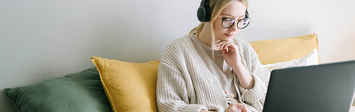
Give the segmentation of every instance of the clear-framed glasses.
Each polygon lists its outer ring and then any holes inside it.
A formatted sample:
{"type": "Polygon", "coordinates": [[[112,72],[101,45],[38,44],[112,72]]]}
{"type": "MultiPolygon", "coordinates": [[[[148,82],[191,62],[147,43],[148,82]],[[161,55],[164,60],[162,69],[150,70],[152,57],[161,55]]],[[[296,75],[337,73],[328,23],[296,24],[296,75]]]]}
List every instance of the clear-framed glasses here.
{"type": "MultiPolygon", "coordinates": [[[[227,29],[232,27],[235,23],[235,19],[234,19],[231,17],[223,17],[219,16],[222,20],[221,24],[223,28],[227,29]]],[[[244,29],[250,24],[251,20],[251,18],[245,18],[238,20],[236,24],[238,29],[244,29]]]]}

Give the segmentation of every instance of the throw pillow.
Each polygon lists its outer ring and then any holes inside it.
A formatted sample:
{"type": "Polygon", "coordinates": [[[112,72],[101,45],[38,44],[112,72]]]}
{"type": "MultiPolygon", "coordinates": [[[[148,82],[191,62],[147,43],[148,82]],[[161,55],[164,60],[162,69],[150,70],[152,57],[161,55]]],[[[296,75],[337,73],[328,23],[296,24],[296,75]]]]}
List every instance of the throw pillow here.
{"type": "Polygon", "coordinates": [[[258,41],[250,42],[251,45],[259,56],[259,60],[263,65],[275,63],[279,62],[283,62],[297,59],[301,58],[311,53],[313,49],[317,49],[319,52],[318,45],[317,34],[311,34],[306,36],[292,37],[282,39],[278,39],[262,40],[258,41]]]}
{"type": "Polygon", "coordinates": [[[153,61],[145,63],[141,63],[125,62],[117,60],[98,57],[97,56],[91,58],[92,61],[96,66],[100,74],[101,79],[104,89],[109,100],[111,105],[112,110],[115,112],[124,112],[128,111],[133,112],[157,112],[156,99],[156,92],[157,70],[159,65],[159,61],[153,61]]]}
{"type": "Polygon", "coordinates": [[[317,49],[314,49],[310,54],[302,58],[294,60],[283,62],[276,63],[272,64],[262,65],[271,72],[271,71],[275,69],[279,69],[293,67],[301,66],[316,65],[318,64],[318,53],[317,49]]]}
{"type": "Polygon", "coordinates": [[[80,72],[67,75],[63,77],[50,79],[33,85],[24,86],[13,88],[5,88],[5,93],[8,98],[15,106],[18,111],[23,112],[110,112],[111,110],[110,105],[105,95],[99,76],[99,74],[95,67],[80,72]]]}

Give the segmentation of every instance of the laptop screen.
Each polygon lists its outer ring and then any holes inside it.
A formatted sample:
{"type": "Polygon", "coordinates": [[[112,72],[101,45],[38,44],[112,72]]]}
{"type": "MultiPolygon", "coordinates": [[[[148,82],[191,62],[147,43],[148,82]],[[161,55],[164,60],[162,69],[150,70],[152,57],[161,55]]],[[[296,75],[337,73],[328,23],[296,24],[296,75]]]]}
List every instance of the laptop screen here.
{"type": "Polygon", "coordinates": [[[354,94],[355,88],[355,61],[348,61],[344,62],[341,62],[317,65],[314,66],[298,67],[282,69],[272,71],[270,79],[265,102],[263,112],[349,112],[354,94]]]}

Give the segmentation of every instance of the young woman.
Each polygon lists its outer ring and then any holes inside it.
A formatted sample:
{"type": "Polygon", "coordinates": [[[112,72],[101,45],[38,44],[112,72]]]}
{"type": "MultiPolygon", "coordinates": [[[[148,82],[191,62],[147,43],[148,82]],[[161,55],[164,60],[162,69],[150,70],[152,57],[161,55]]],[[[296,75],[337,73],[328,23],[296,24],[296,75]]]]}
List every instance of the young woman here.
{"type": "Polygon", "coordinates": [[[234,37],[240,30],[245,28],[249,24],[250,20],[249,16],[246,10],[248,6],[248,0],[209,0],[201,2],[201,6],[210,8],[210,12],[207,11],[207,21],[202,22],[187,35],[181,38],[175,40],[169,44],[161,59],[158,71],[157,88],[157,103],[159,112],[170,112],[175,111],[182,112],[186,111],[201,112],[213,111],[236,112],[247,112],[262,111],[267,88],[268,80],[270,73],[261,65],[257,55],[249,43],[240,39],[234,37]],[[227,91],[235,100],[228,98],[227,91]]]}

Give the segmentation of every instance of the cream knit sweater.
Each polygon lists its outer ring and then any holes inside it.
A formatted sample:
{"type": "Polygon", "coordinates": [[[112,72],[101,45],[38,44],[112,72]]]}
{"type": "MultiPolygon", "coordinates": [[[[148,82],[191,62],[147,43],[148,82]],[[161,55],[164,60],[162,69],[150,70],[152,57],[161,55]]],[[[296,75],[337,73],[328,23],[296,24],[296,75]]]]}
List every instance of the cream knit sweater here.
{"type": "MultiPolygon", "coordinates": [[[[188,35],[175,40],[168,45],[163,55],[158,69],[157,86],[156,90],[158,111],[163,112],[198,112],[203,109],[208,110],[212,110],[220,112],[224,111],[228,106],[222,89],[215,77],[209,70],[195,49],[188,35]]],[[[270,72],[263,67],[258,59],[258,56],[248,42],[238,39],[233,39],[234,43],[238,46],[242,62],[246,68],[253,77],[254,81],[254,87],[248,90],[244,89],[235,79],[235,86],[237,90],[238,97],[237,101],[248,105],[248,112],[262,111],[266,93],[270,72]]]]}

